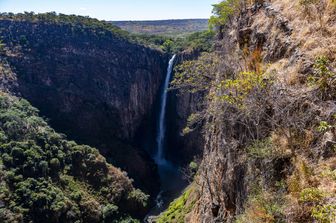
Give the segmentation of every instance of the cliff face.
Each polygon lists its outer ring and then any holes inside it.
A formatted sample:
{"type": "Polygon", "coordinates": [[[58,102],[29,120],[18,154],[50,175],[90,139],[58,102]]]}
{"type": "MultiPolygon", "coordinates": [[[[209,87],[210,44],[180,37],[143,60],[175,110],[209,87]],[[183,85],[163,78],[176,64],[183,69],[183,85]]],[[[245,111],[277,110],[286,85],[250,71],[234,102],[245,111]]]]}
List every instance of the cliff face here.
{"type": "MultiPolygon", "coordinates": [[[[282,157],[278,159],[270,159],[266,161],[260,159],[254,162],[248,159],[244,147],[246,142],[244,118],[239,117],[242,113],[220,100],[212,100],[208,106],[208,126],[205,135],[205,144],[203,160],[200,169],[199,178],[197,178],[198,183],[202,188],[196,210],[192,218],[194,222],[234,222],[237,215],[243,212],[248,196],[252,189],[251,182],[257,183],[259,177],[263,178],[263,188],[268,188],[273,183],[282,178],[276,174],[284,174],[288,167],[288,157],[282,157]]],[[[243,58],[239,53],[242,49],[251,52],[258,50],[262,50],[262,60],[269,63],[293,56],[291,59],[297,62],[298,58],[291,53],[295,51],[295,46],[290,41],[291,30],[288,26],[288,21],[284,21],[279,17],[273,17],[267,13],[269,8],[254,6],[243,11],[221,30],[221,46],[220,51],[224,56],[221,60],[228,60],[228,63],[223,62],[222,66],[227,65],[225,72],[239,72],[238,66],[243,58]]],[[[247,124],[251,126],[252,135],[256,134],[254,128],[255,122],[247,124]]],[[[264,123],[263,117],[258,117],[259,114],[254,114],[250,119],[258,118],[264,123]]],[[[218,75],[215,80],[219,82],[223,80],[223,76],[218,75]]],[[[259,111],[250,111],[253,113],[259,111]]]]}
{"type": "MultiPolygon", "coordinates": [[[[167,155],[168,159],[180,164],[184,166],[196,158],[201,158],[203,149],[204,141],[202,131],[202,126],[197,126],[194,131],[184,134],[183,131],[187,126],[188,119],[191,115],[203,110],[204,106],[204,98],[205,94],[201,93],[193,93],[172,87],[168,96],[168,107],[167,116],[169,124],[167,128],[167,138],[168,146],[167,155]]],[[[185,61],[196,59],[201,54],[196,51],[186,51],[177,55],[177,58],[175,63],[175,67],[180,65],[185,61]]]]}
{"type": "Polygon", "coordinates": [[[326,0],[327,5],[309,5],[310,10],[324,10],[321,21],[312,15],[307,15],[304,6],[297,1],[273,1],[244,6],[220,29],[217,53],[219,59],[218,70],[214,76],[206,111],[205,142],[203,161],[195,178],[198,199],[191,212],[185,218],[186,222],[312,222],[327,219],[329,223],[334,221],[336,191],[327,184],[335,185],[335,181],[321,172],[335,172],[335,109],[335,41],[335,8],[326,0]],[[309,198],[313,193],[320,198],[314,200],[309,198]],[[324,87],[320,83],[321,79],[326,81],[324,87]],[[320,127],[328,123],[326,128],[320,127]]]}
{"type": "Polygon", "coordinates": [[[4,18],[0,20],[0,34],[8,49],[5,55],[6,60],[16,74],[14,84],[14,92],[30,101],[34,106],[40,109],[42,115],[48,118],[52,127],[66,134],[72,139],[100,148],[103,154],[114,154],[110,161],[130,172],[130,176],[135,178],[137,182],[144,182],[147,189],[156,187],[158,183],[141,180],[148,177],[155,178],[155,170],[148,156],[144,153],[132,147],[134,135],[138,128],[144,121],[150,113],[161,83],[166,73],[167,57],[161,53],[132,43],[112,32],[99,28],[92,29],[84,26],[65,24],[53,22],[14,20],[4,18]],[[142,168],[138,170],[133,163],[138,163],[142,168]]]}

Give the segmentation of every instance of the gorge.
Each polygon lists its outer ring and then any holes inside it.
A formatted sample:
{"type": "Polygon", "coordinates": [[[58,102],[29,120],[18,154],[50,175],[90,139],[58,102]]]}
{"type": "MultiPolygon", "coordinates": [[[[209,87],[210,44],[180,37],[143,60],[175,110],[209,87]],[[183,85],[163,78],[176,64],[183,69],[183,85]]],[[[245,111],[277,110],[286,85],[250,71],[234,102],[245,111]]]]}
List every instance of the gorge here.
{"type": "MultiPolygon", "coordinates": [[[[6,48],[1,55],[1,66],[5,68],[6,75],[1,75],[1,91],[14,96],[25,98],[35,107],[39,109],[40,113],[56,131],[65,133],[70,140],[96,147],[106,158],[109,163],[121,168],[134,180],[134,185],[151,196],[148,202],[147,209],[155,204],[155,198],[160,191],[165,205],[182,189],[184,185],[180,185],[176,188],[175,180],[183,181],[179,175],[178,168],[164,158],[166,110],[169,83],[172,77],[175,55],[169,60],[169,55],[129,41],[118,29],[111,25],[112,31],[104,27],[94,27],[84,24],[95,20],[83,18],[78,18],[78,23],[68,22],[69,16],[61,17],[50,13],[50,18],[38,18],[46,23],[40,22],[26,15],[19,20],[13,19],[7,15],[2,16],[0,20],[0,26],[7,28],[0,30],[2,41],[6,44],[6,48]],[[146,138],[145,132],[155,137],[146,138]],[[56,23],[53,18],[62,20],[56,23]],[[158,104],[159,109],[154,108],[158,104]]],[[[139,210],[138,216],[144,216],[145,211],[139,210]]]]}
{"type": "Polygon", "coordinates": [[[85,16],[69,15],[53,12],[36,14],[32,12],[0,14],[0,222],[9,223],[220,223],[334,223],[336,219],[336,5],[334,0],[251,0],[223,0],[213,5],[213,16],[208,20],[201,19],[177,21],[173,20],[136,22],[122,21],[123,30],[115,25],[119,22],[107,22],[85,16]],[[205,31],[205,21],[209,21],[210,29],[205,31]],[[132,34],[124,30],[136,30],[132,34]]]}

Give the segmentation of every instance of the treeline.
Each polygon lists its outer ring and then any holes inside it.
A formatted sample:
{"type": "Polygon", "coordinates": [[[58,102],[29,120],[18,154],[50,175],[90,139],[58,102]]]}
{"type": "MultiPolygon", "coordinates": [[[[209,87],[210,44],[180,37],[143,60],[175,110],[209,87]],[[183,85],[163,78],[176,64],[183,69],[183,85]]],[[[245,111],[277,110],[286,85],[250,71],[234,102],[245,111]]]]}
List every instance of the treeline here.
{"type": "Polygon", "coordinates": [[[10,13],[0,13],[0,19],[6,19],[22,21],[39,22],[43,22],[61,24],[70,24],[76,26],[80,26],[84,28],[101,29],[109,31],[121,37],[128,38],[129,34],[128,32],[123,30],[118,27],[104,21],[101,21],[97,19],[91,18],[87,16],[71,15],[66,15],[61,13],[51,12],[35,14],[34,12],[26,12],[22,13],[16,13],[18,14],[10,13]]]}
{"type": "MultiPolygon", "coordinates": [[[[59,14],[55,12],[52,12],[36,14],[32,12],[27,12],[18,14],[10,13],[0,13],[0,20],[5,20],[3,19],[21,21],[49,23],[63,25],[70,25],[77,29],[80,29],[84,32],[91,31],[98,35],[105,36],[107,32],[111,32],[115,36],[131,42],[160,50],[167,53],[176,53],[188,49],[192,49],[202,51],[209,51],[212,47],[212,40],[214,36],[214,32],[208,31],[195,32],[184,37],[176,37],[176,38],[164,36],[141,34],[132,34],[108,22],[84,16],[59,14]]],[[[24,42],[24,36],[22,42],[24,42]]]]}

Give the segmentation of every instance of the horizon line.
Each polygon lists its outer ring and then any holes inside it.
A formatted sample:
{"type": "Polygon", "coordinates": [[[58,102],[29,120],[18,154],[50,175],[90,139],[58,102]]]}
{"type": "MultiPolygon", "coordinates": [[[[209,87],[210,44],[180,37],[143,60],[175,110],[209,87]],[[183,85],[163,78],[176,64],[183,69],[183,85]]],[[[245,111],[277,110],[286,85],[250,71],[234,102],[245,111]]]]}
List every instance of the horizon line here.
{"type": "Polygon", "coordinates": [[[174,20],[172,21],[177,20],[209,20],[209,18],[179,18],[175,19],[176,18],[172,19],[148,19],[140,20],[142,19],[137,20],[139,19],[129,20],[106,20],[104,21],[117,22],[132,22],[141,21],[145,22],[149,21],[147,22],[156,21],[169,21],[174,20]]]}

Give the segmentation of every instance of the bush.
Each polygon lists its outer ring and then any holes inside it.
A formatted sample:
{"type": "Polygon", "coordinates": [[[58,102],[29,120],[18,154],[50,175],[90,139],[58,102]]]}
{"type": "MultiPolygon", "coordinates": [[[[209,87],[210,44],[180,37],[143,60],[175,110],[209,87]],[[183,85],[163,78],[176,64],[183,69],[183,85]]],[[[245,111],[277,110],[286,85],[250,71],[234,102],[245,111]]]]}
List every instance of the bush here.
{"type": "Polygon", "coordinates": [[[228,103],[236,106],[241,109],[245,108],[244,107],[244,101],[251,93],[263,90],[270,84],[269,80],[263,72],[260,73],[248,71],[244,71],[239,73],[234,79],[227,79],[222,81],[218,84],[217,89],[222,93],[219,98],[228,103]]]}
{"type": "Polygon", "coordinates": [[[250,157],[259,158],[270,158],[276,155],[275,147],[273,145],[270,138],[268,138],[264,140],[258,140],[256,141],[251,145],[246,148],[247,152],[250,157]]]}
{"type": "Polygon", "coordinates": [[[138,189],[134,189],[136,190],[131,191],[128,196],[128,199],[134,200],[136,201],[144,207],[148,206],[147,205],[148,200],[149,196],[145,194],[140,190],[138,189]]]}
{"type": "Polygon", "coordinates": [[[320,190],[316,188],[307,188],[301,191],[299,201],[305,203],[316,203],[321,202],[324,198],[325,197],[324,193],[320,190]]]}
{"type": "Polygon", "coordinates": [[[111,220],[115,219],[118,214],[118,207],[112,204],[107,204],[109,205],[104,206],[102,211],[103,213],[103,219],[105,220],[109,220],[107,219],[111,220]]]}
{"type": "Polygon", "coordinates": [[[308,78],[308,82],[312,85],[314,85],[318,87],[320,94],[321,98],[325,100],[335,99],[336,95],[336,73],[332,72],[328,66],[329,66],[330,62],[327,57],[323,56],[321,56],[316,59],[314,66],[314,74],[309,76],[308,78]]]}
{"type": "Polygon", "coordinates": [[[336,205],[329,204],[327,205],[319,205],[313,208],[312,211],[312,217],[318,221],[320,223],[332,223],[336,221],[336,205]]]}

